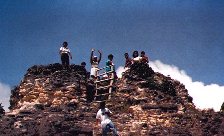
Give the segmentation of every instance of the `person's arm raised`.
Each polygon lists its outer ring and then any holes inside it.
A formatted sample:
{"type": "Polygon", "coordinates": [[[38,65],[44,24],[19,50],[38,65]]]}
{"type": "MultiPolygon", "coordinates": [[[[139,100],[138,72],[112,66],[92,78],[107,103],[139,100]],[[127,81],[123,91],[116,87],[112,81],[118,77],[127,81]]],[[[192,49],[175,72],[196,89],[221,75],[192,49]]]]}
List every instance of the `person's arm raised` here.
{"type": "Polygon", "coordinates": [[[93,52],[96,50],[92,49],[91,51],[90,60],[91,65],[92,64],[93,52]]]}
{"type": "Polygon", "coordinates": [[[98,51],[100,55],[98,61],[99,64],[100,62],[102,57],[102,53],[99,49],[98,51]]]}

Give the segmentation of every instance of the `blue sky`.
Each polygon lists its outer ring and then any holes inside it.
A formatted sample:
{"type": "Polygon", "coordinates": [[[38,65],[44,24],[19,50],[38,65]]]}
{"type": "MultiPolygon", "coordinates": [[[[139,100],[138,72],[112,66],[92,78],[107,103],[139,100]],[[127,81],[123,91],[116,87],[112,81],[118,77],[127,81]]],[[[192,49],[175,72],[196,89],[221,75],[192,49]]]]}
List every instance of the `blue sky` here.
{"type": "MultiPolygon", "coordinates": [[[[0,64],[0,82],[11,86],[18,85],[23,76],[28,68],[36,64],[46,64],[60,62],[58,51],[63,41],[68,41],[73,57],[72,63],[79,64],[83,61],[89,62],[90,49],[94,48],[102,50],[103,54],[103,59],[100,65],[104,65],[107,56],[110,52],[115,55],[115,64],[119,66],[124,64],[123,54],[127,52],[131,53],[134,50],[145,50],[151,60],[159,60],[166,64],[174,65],[183,70],[191,77],[193,81],[201,81],[206,84],[215,83],[219,85],[224,85],[224,63],[223,59],[224,53],[224,1],[222,0],[127,0],[31,0],[0,0],[0,64]]],[[[86,67],[90,67],[88,62],[86,67]]]]}

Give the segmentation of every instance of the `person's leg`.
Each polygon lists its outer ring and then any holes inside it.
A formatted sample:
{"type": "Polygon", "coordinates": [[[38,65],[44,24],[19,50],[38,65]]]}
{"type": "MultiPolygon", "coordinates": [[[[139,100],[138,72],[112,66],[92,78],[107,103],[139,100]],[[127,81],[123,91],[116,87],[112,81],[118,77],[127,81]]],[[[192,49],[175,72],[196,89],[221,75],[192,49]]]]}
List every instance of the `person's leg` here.
{"type": "Polygon", "coordinates": [[[70,55],[66,54],[65,61],[66,65],[69,66],[69,56],[70,55]]]}
{"type": "Polygon", "coordinates": [[[117,130],[116,129],[113,123],[114,122],[111,122],[107,125],[109,125],[110,129],[113,133],[113,136],[118,136],[117,130]]]}
{"type": "Polygon", "coordinates": [[[61,59],[62,65],[65,65],[65,55],[63,54],[61,54],[61,59]]]}
{"type": "Polygon", "coordinates": [[[110,123],[108,124],[102,128],[102,136],[107,136],[107,133],[111,131],[113,131],[113,135],[115,136],[119,136],[117,134],[117,132],[113,124],[112,122],[112,124],[110,123]]]}
{"type": "Polygon", "coordinates": [[[108,125],[107,125],[103,127],[102,128],[102,136],[107,136],[108,131],[109,133],[108,125]]]}
{"type": "Polygon", "coordinates": [[[95,68],[92,67],[91,69],[90,76],[93,80],[95,78],[94,74],[95,76],[95,68]]]}

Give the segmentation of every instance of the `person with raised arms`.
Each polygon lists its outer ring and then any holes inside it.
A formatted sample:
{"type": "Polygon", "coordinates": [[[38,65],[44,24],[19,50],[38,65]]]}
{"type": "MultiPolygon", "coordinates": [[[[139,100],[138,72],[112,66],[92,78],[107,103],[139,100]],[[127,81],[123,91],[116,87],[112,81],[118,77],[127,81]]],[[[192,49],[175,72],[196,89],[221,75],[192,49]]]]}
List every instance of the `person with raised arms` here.
{"type": "Polygon", "coordinates": [[[100,61],[101,61],[102,53],[102,52],[98,50],[98,51],[100,55],[98,60],[97,56],[95,56],[93,55],[95,50],[96,49],[92,49],[91,52],[90,58],[91,68],[90,77],[94,79],[97,78],[98,69],[100,61]]]}

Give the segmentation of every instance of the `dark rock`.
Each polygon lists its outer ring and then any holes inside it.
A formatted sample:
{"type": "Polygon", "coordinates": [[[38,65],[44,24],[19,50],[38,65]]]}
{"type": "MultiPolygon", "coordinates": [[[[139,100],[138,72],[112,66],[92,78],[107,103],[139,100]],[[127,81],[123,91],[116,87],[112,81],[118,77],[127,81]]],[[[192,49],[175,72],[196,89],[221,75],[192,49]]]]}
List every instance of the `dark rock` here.
{"type": "Polygon", "coordinates": [[[59,88],[64,86],[63,82],[57,81],[56,80],[53,84],[53,85],[55,88],[59,88]]]}
{"type": "Polygon", "coordinates": [[[224,101],[221,107],[220,111],[224,112],[224,101]]]}
{"type": "Polygon", "coordinates": [[[147,123],[146,123],[142,124],[143,129],[144,128],[147,128],[148,127],[147,123]]]}
{"type": "Polygon", "coordinates": [[[2,105],[1,104],[0,102],[0,117],[4,115],[5,114],[5,110],[4,110],[2,105]]]}
{"type": "Polygon", "coordinates": [[[73,128],[73,127],[69,129],[69,133],[75,135],[79,134],[80,130],[80,128],[73,128]]]}
{"type": "Polygon", "coordinates": [[[44,105],[42,104],[36,104],[34,105],[35,109],[40,110],[44,110],[44,105]]]}
{"type": "Polygon", "coordinates": [[[152,68],[147,65],[149,64],[143,63],[134,63],[126,73],[124,73],[124,77],[128,79],[129,80],[141,80],[150,78],[154,73],[155,72],[151,69],[152,68]]]}
{"type": "Polygon", "coordinates": [[[150,104],[142,106],[142,109],[145,110],[156,109],[160,109],[164,112],[171,111],[177,111],[178,110],[177,105],[172,104],[168,104],[156,105],[151,105],[150,104]]]}
{"type": "Polygon", "coordinates": [[[60,112],[64,109],[62,107],[58,106],[56,107],[50,107],[50,111],[53,112],[60,112]]]}
{"type": "Polygon", "coordinates": [[[65,114],[64,116],[64,120],[67,121],[71,121],[75,120],[75,117],[74,116],[69,114],[65,114]]]}
{"type": "Polygon", "coordinates": [[[63,132],[59,134],[61,135],[59,136],[74,136],[68,132],[63,132]]]}
{"type": "Polygon", "coordinates": [[[54,121],[53,126],[56,127],[58,129],[62,127],[62,123],[59,121],[55,122],[54,121]]]}
{"type": "Polygon", "coordinates": [[[92,102],[94,99],[95,90],[95,86],[92,84],[88,84],[87,87],[87,91],[86,96],[87,94],[87,100],[88,102],[92,102]]]}
{"type": "Polygon", "coordinates": [[[73,108],[77,107],[77,103],[75,102],[69,102],[67,105],[68,107],[72,107],[73,108]]]}
{"type": "Polygon", "coordinates": [[[190,96],[188,96],[188,102],[191,103],[193,102],[193,98],[190,96]]]}
{"type": "Polygon", "coordinates": [[[13,87],[15,88],[11,90],[10,102],[10,106],[9,109],[11,109],[16,106],[18,101],[19,101],[20,98],[19,93],[19,89],[17,85],[16,87],[13,87]]]}
{"type": "Polygon", "coordinates": [[[27,110],[21,110],[20,109],[19,114],[33,114],[33,111],[27,110]]]}

